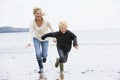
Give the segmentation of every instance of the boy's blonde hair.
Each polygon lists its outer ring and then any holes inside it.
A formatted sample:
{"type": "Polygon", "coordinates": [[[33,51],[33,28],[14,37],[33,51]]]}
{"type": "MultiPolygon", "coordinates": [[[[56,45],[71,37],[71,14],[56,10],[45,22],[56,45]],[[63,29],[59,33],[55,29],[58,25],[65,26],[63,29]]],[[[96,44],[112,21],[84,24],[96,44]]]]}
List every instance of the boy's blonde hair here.
{"type": "Polygon", "coordinates": [[[67,22],[65,21],[60,21],[59,24],[59,29],[63,28],[61,27],[66,27],[67,29],[67,22]]]}
{"type": "Polygon", "coordinates": [[[42,9],[38,7],[34,7],[33,10],[33,14],[35,14],[39,9],[42,13],[42,15],[46,15],[45,14],[42,10],[42,9]]]}

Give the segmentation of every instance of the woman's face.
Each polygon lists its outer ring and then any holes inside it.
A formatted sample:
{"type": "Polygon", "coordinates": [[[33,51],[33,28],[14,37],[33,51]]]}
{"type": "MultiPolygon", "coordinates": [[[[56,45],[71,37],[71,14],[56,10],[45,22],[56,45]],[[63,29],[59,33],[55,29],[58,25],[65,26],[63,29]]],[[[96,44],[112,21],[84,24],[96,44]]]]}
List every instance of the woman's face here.
{"type": "Polygon", "coordinates": [[[35,19],[41,19],[42,17],[42,12],[43,11],[37,10],[34,15],[35,17],[35,19]]]}

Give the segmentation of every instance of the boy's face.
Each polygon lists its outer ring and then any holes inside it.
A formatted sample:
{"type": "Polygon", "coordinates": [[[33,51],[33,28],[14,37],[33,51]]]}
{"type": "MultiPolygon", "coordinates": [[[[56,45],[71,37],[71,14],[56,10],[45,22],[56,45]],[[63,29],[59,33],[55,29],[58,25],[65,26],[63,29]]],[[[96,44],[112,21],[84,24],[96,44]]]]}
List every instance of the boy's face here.
{"type": "Polygon", "coordinates": [[[65,32],[66,34],[67,28],[66,26],[62,26],[61,25],[60,30],[64,35],[65,32]]]}

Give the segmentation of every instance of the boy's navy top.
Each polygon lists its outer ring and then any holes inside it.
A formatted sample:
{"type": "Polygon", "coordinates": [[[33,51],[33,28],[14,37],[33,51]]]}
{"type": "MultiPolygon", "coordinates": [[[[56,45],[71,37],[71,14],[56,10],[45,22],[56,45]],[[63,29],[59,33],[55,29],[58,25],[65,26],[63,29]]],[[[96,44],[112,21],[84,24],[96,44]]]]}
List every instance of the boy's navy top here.
{"type": "Polygon", "coordinates": [[[41,38],[44,39],[47,37],[55,37],[57,40],[57,47],[58,49],[62,49],[66,51],[70,51],[71,50],[72,42],[73,40],[73,46],[77,46],[78,45],[77,42],[77,36],[73,33],[71,31],[67,30],[64,34],[62,33],[61,32],[61,31],[54,32],[48,33],[42,36],[41,38]]]}

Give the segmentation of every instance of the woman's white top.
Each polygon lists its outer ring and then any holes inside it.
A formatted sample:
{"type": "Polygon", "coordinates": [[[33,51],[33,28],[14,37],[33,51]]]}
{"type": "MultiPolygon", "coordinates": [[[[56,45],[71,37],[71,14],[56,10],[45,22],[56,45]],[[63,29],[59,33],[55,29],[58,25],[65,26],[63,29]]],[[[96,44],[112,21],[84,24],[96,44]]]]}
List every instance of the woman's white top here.
{"type": "Polygon", "coordinates": [[[31,41],[33,37],[37,38],[39,41],[46,41],[46,40],[49,40],[49,38],[46,38],[45,40],[43,40],[41,38],[41,36],[49,32],[49,30],[51,31],[53,31],[52,27],[51,27],[51,24],[47,20],[43,19],[43,24],[41,26],[39,26],[36,24],[35,20],[32,21],[30,25],[29,32],[30,32],[30,36],[29,37],[30,37],[30,40],[29,43],[31,43],[31,41]],[[48,30],[48,29],[50,29],[48,30]]]}

